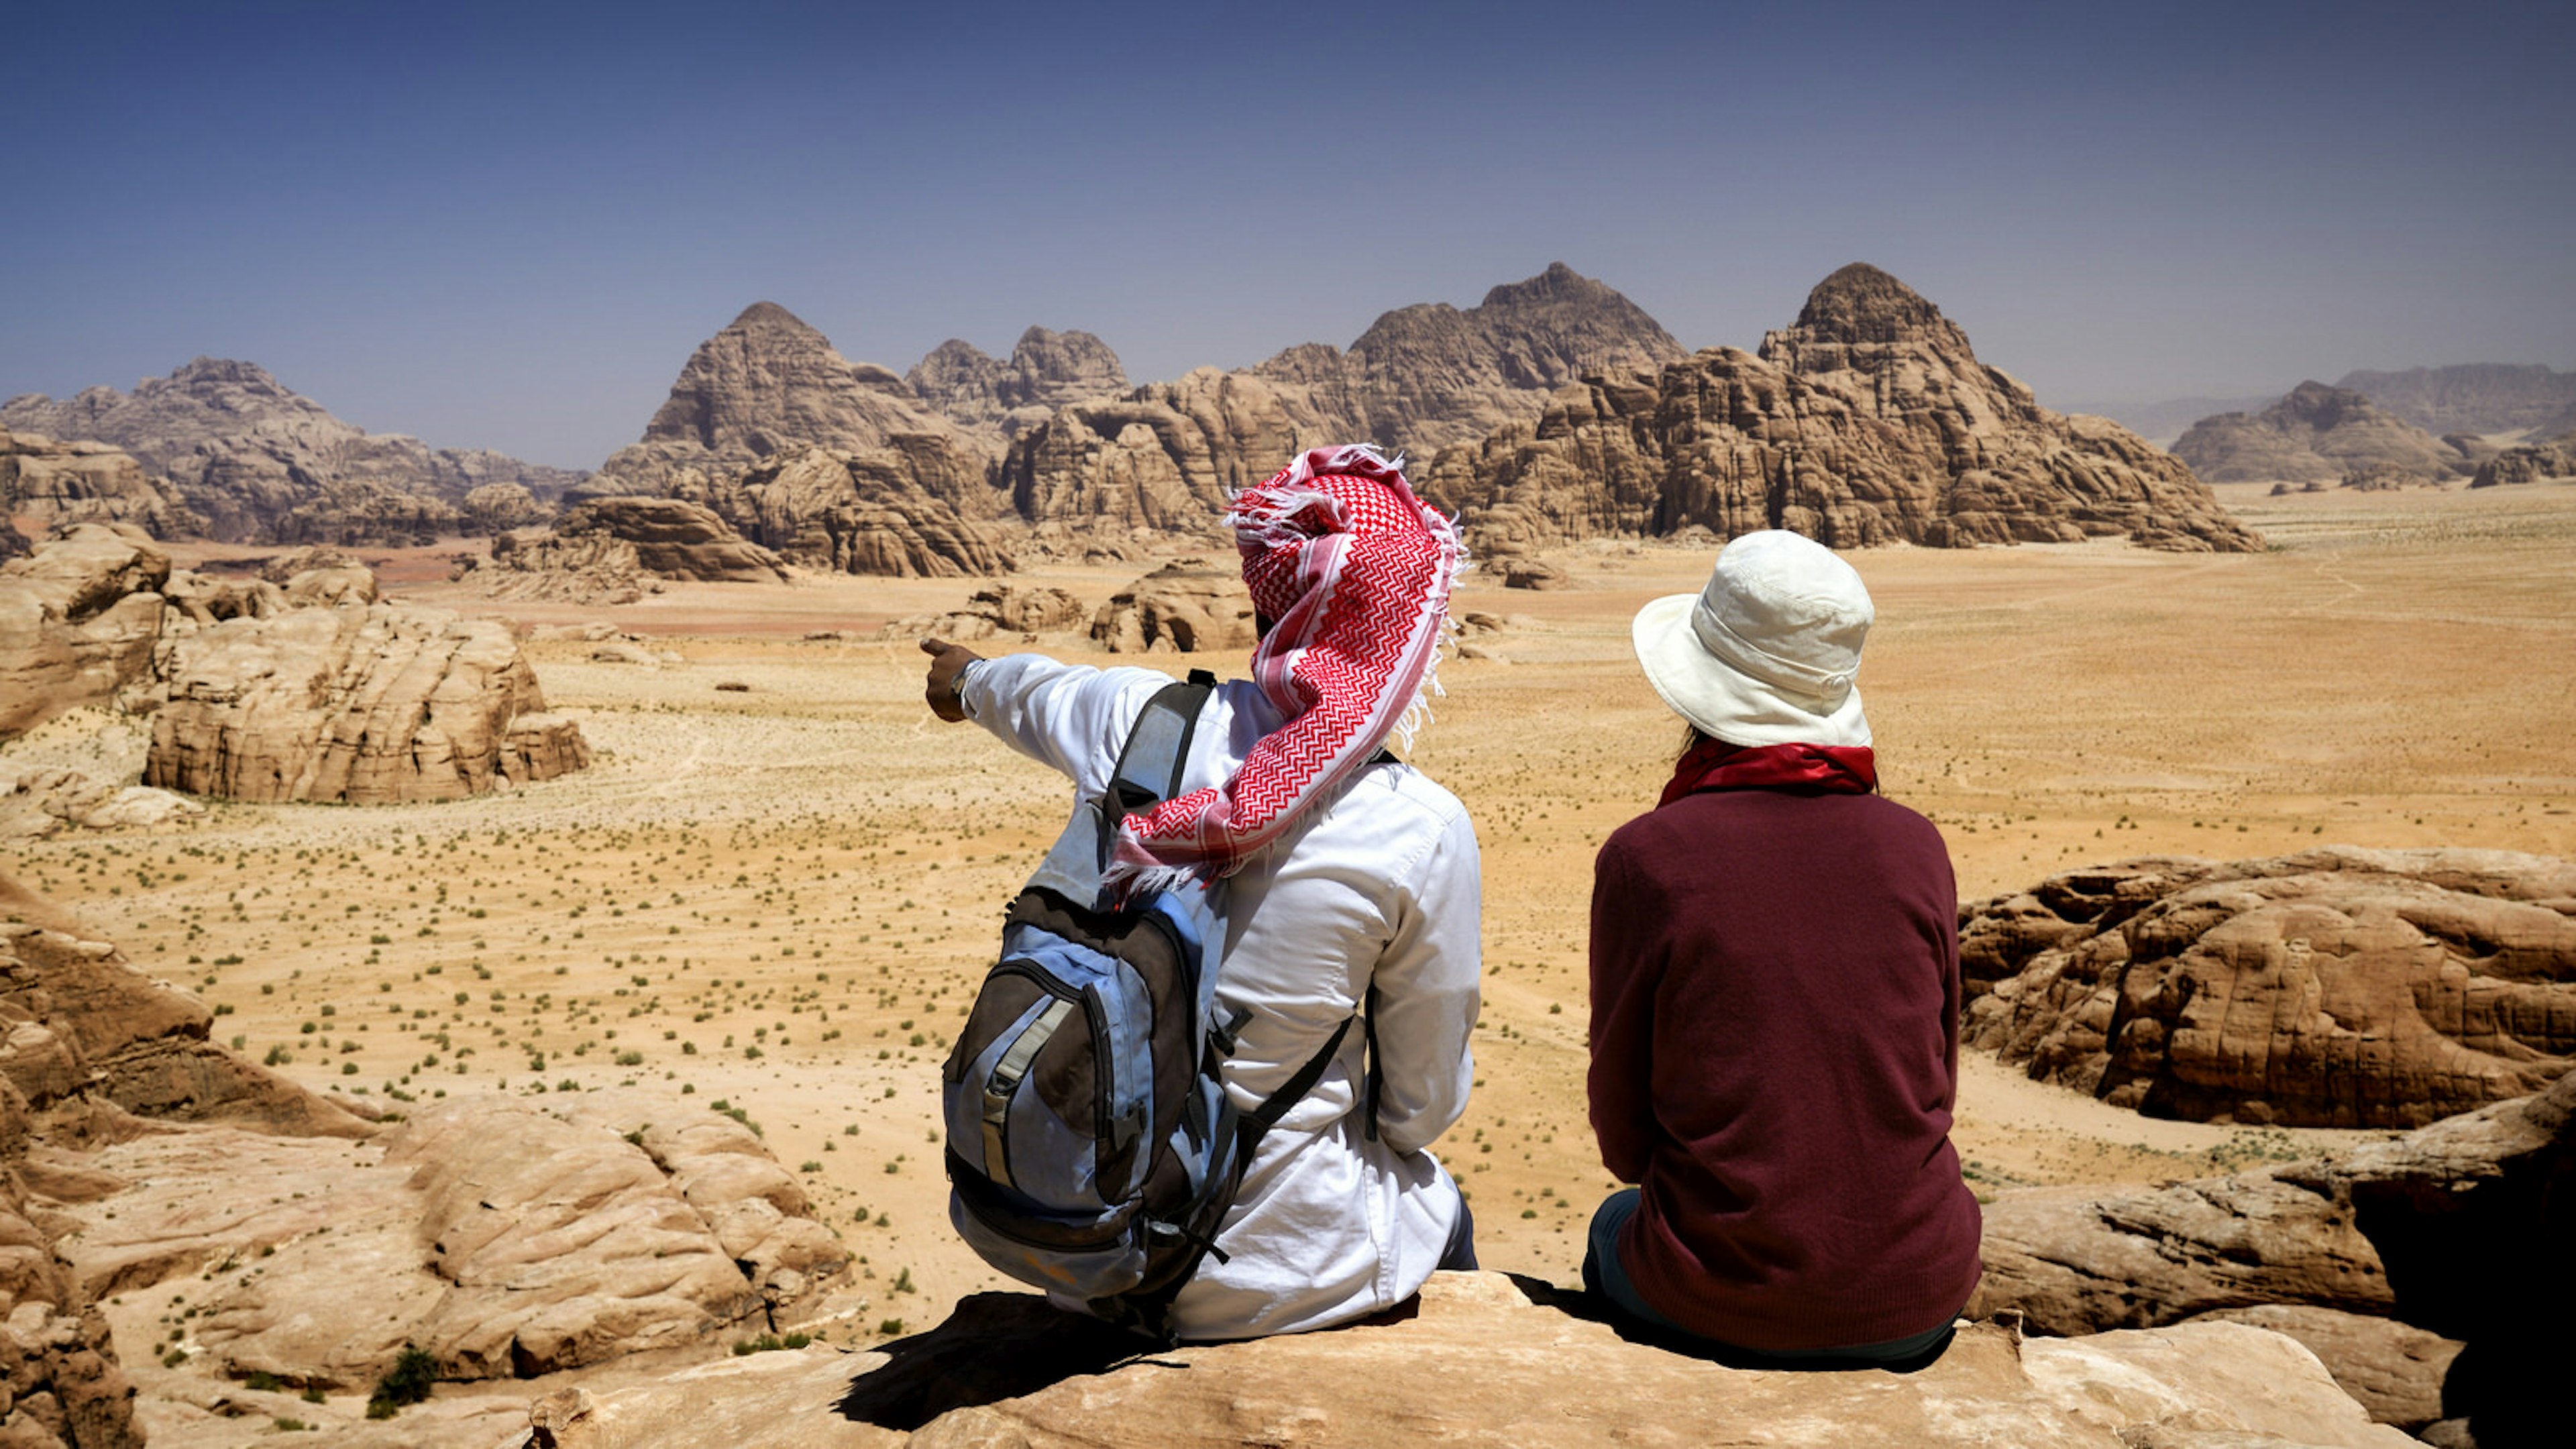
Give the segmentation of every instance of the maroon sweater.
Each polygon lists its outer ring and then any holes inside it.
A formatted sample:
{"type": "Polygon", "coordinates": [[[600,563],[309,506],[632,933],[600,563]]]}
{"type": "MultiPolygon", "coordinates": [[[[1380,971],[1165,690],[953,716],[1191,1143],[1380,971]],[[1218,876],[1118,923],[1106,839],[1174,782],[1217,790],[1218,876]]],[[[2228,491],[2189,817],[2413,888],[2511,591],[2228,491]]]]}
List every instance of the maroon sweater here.
{"type": "Polygon", "coordinates": [[[1959,986],[1954,875],[1940,834],[1923,816],[1876,795],[1737,788],[1690,794],[1615,831],[1598,856],[1591,931],[1590,1115],[1607,1168],[1643,1194],[1619,1241],[1619,1257],[1641,1298],[1677,1325],[1708,1338],[1767,1352],[1854,1346],[1903,1338],[1946,1323],[1978,1282],[1980,1215],[1947,1137],[1955,1095],[1959,986]]]}

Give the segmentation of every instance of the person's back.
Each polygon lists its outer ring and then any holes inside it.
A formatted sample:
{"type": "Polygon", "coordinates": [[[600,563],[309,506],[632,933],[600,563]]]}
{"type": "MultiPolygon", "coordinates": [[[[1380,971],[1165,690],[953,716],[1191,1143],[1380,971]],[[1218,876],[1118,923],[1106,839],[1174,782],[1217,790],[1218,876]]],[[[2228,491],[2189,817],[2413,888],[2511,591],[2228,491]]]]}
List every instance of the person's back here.
{"type": "Polygon", "coordinates": [[[1655,600],[1636,616],[1633,641],[1650,683],[1694,729],[1656,808],[1613,833],[1597,859],[1591,938],[1590,1110],[1606,1167],[1636,1188],[1612,1194],[1593,1219],[1584,1280],[1627,1317],[1703,1341],[1711,1352],[1759,1363],[1904,1366],[1939,1354],[1979,1275],[1979,1215],[1947,1137],[1956,1090],[1959,999],[1955,883],[1944,844],[1928,819],[1878,796],[1870,732],[1853,679],[1873,610],[1856,572],[1811,540],[1768,530],[1729,543],[1702,594],[1655,600]]]}
{"type": "Polygon", "coordinates": [[[1928,820],[1877,795],[1746,789],[1695,793],[1627,824],[1604,844],[1597,873],[1595,1018],[1614,1025],[1594,1046],[1590,1111],[1606,1164],[1621,1180],[1641,1183],[1645,1199],[1623,1244],[1631,1277],[1662,1316],[1697,1335],[1756,1350],[1791,1351],[1898,1340],[1964,1303],[1977,1278],[1977,1214],[1947,1136],[1956,1063],[1955,889],[1945,848],[1928,820]]]}
{"type": "MultiPolygon", "coordinates": [[[[1197,721],[1176,795],[1120,822],[1102,878],[1109,892],[1208,881],[1227,931],[1214,989],[1223,1017],[1242,1016],[1219,1076],[1236,1107],[1250,1112],[1323,1060],[1322,1075],[1260,1139],[1212,1247],[1171,1303],[1166,1327],[1180,1339],[1240,1337],[1328,1326],[1396,1305],[1439,1266],[1472,1266],[1471,1222],[1459,1189],[1425,1149],[1462,1115],[1473,1072],[1468,1047],[1478,1007],[1480,882],[1476,843],[1464,809],[1451,794],[1382,750],[1427,688],[1446,624],[1449,586],[1464,558],[1452,524],[1414,499],[1397,466],[1360,446],[1309,450],[1270,482],[1237,495],[1231,514],[1263,629],[1250,680],[1219,685],[1197,721]],[[1368,1040],[1374,1038],[1378,1082],[1370,1092],[1368,1040]]],[[[1148,669],[1092,669],[1025,654],[991,660],[927,639],[936,656],[926,694],[943,719],[972,719],[1016,749],[1072,777],[1080,796],[1098,797],[1145,703],[1170,680],[1148,669]]]]}

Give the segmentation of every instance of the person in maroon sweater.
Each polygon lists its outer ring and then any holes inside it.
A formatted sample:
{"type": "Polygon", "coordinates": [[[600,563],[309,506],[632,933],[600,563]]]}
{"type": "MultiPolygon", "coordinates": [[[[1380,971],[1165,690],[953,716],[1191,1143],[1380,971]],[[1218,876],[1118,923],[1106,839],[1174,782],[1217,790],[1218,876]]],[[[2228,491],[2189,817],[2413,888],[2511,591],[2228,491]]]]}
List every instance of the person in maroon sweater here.
{"type": "Polygon", "coordinates": [[[1923,816],[1877,795],[1868,727],[1853,679],[1873,609],[1857,574],[1830,551],[1796,534],[1768,530],[1729,543],[1703,593],[1656,600],[1636,617],[1633,640],[1649,681],[1694,730],[1658,807],[1615,831],[1598,855],[1591,921],[1590,1116],[1606,1166],[1622,1183],[1593,1220],[1583,1280],[1628,1319],[1689,1340],[1715,1358],[1768,1366],[1916,1367],[1939,1356],[1979,1277],[1979,1211],[1948,1138],[1956,1089],[1960,994],[1954,876],[1941,835],[1923,816]]]}

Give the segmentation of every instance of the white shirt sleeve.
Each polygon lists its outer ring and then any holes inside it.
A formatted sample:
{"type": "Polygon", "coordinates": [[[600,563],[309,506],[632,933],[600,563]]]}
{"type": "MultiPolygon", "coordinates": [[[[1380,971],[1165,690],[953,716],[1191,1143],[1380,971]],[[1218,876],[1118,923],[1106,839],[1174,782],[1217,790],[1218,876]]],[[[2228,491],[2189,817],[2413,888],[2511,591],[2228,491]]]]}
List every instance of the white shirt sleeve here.
{"type": "Polygon", "coordinates": [[[1376,1117],[1381,1135],[1399,1153],[1427,1149],[1464,1113],[1473,1080],[1471,1036],[1480,1008],[1481,857],[1470,820],[1463,811],[1452,818],[1395,894],[1391,936],[1374,970],[1374,1022],[1381,1075],[1376,1117]]]}
{"type": "Polygon", "coordinates": [[[1159,672],[1130,666],[1105,670],[1063,663],[1038,654],[1016,654],[975,662],[959,683],[959,696],[969,718],[1015,750],[1071,778],[1082,796],[1096,795],[1104,788],[1119,748],[1153,693],[1173,681],[1159,672]]]}

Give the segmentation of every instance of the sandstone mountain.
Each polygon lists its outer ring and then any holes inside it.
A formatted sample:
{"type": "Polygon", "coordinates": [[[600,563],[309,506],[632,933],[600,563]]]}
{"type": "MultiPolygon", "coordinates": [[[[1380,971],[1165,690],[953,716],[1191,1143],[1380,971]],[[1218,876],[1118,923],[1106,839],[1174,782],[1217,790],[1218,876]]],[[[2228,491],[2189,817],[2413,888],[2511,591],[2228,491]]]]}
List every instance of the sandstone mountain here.
{"type": "Polygon", "coordinates": [[[2428,480],[2467,472],[2462,452],[2382,407],[2362,392],[2306,381],[2260,413],[2226,413],[2200,420],[2174,444],[2173,453],[2210,482],[2277,481],[2335,483],[2353,471],[2385,466],[2428,480]]]}
{"type": "Polygon", "coordinates": [[[2040,406],[2027,386],[1977,359],[1963,330],[1903,283],[1874,267],[1853,263],[1818,284],[1792,327],[1767,334],[1757,353],[1717,347],[1659,368],[1599,368],[1551,397],[1540,417],[1441,451],[1421,481],[1440,505],[1461,510],[1478,546],[1488,552],[1601,535],[1663,535],[1702,525],[1723,539],[1762,528],[1789,528],[1839,548],[1901,541],[1947,547],[2120,535],[2159,549],[2243,551],[2261,546],[2187,469],[2108,419],[2059,415],[2040,406]]]}
{"type": "Polygon", "coordinates": [[[188,537],[202,530],[202,522],[189,512],[167,480],[148,477],[134,457],[107,444],[89,441],[61,443],[34,432],[15,432],[0,426],[0,529],[21,518],[40,532],[57,526],[79,523],[129,523],[160,539],[188,537]]]}
{"type": "Polygon", "coordinates": [[[481,450],[435,449],[405,434],[371,434],[343,421],[249,362],[199,358],[164,378],[146,378],[129,394],[97,386],[62,401],[31,394],[0,403],[0,427],[40,432],[55,438],[102,441],[128,451],[150,472],[169,478],[212,536],[223,541],[286,542],[323,540],[355,545],[412,542],[426,527],[452,527],[454,507],[477,486],[515,482],[540,497],[557,496],[582,476],[481,450]],[[427,500],[448,512],[426,513],[409,499],[427,500]],[[291,513],[299,518],[281,535],[279,521],[291,513]]]}
{"type": "Polygon", "coordinates": [[[146,534],[131,525],[80,524],[23,557],[0,563],[0,742],[64,710],[110,702],[147,682],[170,603],[160,592],[173,575],[168,557],[146,534]]]}
{"type": "Polygon", "coordinates": [[[2332,846],[2288,857],[2227,862],[2157,858],[2068,872],[2021,893],[1963,907],[1960,954],[1969,997],[1962,1037],[2030,1074],[2151,1115],[2250,1123],[2360,1127],[2414,1126],[2542,1088],[2576,1067],[2576,863],[2506,852],[2469,850],[2377,851],[2332,846]]]}
{"type": "Polygon", "coordinates": [[[2379,406],[2427,432],[2489,434],[2534,430],[2547,437],[2555,420],[2566,418],[2558,427],[2576,427],[2576,372],[2560,372],[2541,365],[2472,364],[2396,371],[2355,370],[2334,383],[2334,387],[2365,393],[2379,406]]]}
{"type": "Polygon", "coordinates": [[[926,405],[902,377],[877,364],[845,360],[823,334],[773,302],[754,303],[694,351],[637,443],[616,452],[603,465],[588,492],[664,493],[683,472],[715,478],[758,466],[785,452],[816,446],[845,451],[881,449],[908,435],[927,434],[956,441],[960,453],[982,457],[955,424],[926,405]]]}
{"type": "Polygon", "coordinates": [[[1098,337],[1083,331],[1056,332],[1032,325],[1019,338],[1007,360],[995,359],[964,340],[950,339],[928,354],[906,374],[906,380],[923,401],[968,431],[991,434],[999,445],[1063,406],[1109,398],[1128,391],[1130,384],[1117,355],[1098,337]]]}
{"type": "Polygon", "coordinates": [[[1000,473],[1016,512],[1031,523],[1066,522],[1114,531],[1144,528],[1210,533],[1227,491],[1258,481],[1287,462],[1300,447],[1364,439],[1420,454],[1538,416],[1552,390],[1592,370],[1653,367],[1679,356],[1682,349],[1653,319],[1616,291],[1557,262],[1536,278],[1491,289],[1475,309],[1421,303],[1384,314],[1345,352],[1316,342],[1289,349],[1246,371],[1200,368],[1173,382],[1149,384],[1121,397],[1067,407],[1015,436],[1000,473]]]}
{"type": "Polygon", "coordinates": [[[944,434],[910,434],[893,437],[887,446],[848,450],[806,447],[785,452],[740,474],[685,472],[672,481],[675,496],[706,505],[752,541],[801,566],[829,572],[934,577],[1005,574],[1016,566],[992,520],[995,510],[977,458],[944,434]]]}

